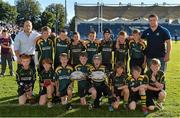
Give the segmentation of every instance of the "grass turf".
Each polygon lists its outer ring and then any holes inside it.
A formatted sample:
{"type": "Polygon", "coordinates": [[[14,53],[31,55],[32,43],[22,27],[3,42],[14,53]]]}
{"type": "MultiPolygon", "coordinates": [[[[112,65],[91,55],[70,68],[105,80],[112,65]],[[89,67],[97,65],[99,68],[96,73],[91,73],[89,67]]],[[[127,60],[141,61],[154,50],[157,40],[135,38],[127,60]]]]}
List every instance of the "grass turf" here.
{"type": "MultiPolygon", "coordinates": [[[[117,110],[113,112],[109,112],[107,106],[107,105],[102,106],[102,108],[91,111],[88,110],[87,106],[85,106],[75,105],[73,110],[69,111],[65,110],[65,106],[59,105],[54,105],[53,108],[49,109],[45,106],[33,105],[18,106],[17,103],[18,103],[17,96],[17,85],[15,81],[15,77],[6,76],[0,79],[0,115],[1,117],[10,116],[21,116],[28,117],[26,116],[43,117],[60,117],[64,116],[71,117],[101,117],[105,116],[106,117],[125,117],[129,116],[130,117],[135,116],[133,117],[143,116],[142,112],[138,109],[134,111],[127,111],[125,110],[121,107],[117,110]]],[[[167,91],[167,97],[164,105],[165,109],[161,111],[155,111],[149,114],[147,117],[158,117],[156,116],[165,117],[172,117],[176,116],[176,117],[180,116],[180,99],[179,101],[180,95],[180,75],[179,77],[180,71],[180,47],[180,42],[177,43],[173,42],[173,47],[171,55],[171,59],[169,63],[168,64],[168,69],[166,73],[167,91]]],[[[35,89],[35,93],[37,96],[38,92],[38,82],[36,82],[35,89]]],[[[77,97],[72,98],[74,99],[73,103],[79,103],[79,98],[77,97]]],[[[6,74],[10,74],[8,72],[8,70],[6,74]]]]}

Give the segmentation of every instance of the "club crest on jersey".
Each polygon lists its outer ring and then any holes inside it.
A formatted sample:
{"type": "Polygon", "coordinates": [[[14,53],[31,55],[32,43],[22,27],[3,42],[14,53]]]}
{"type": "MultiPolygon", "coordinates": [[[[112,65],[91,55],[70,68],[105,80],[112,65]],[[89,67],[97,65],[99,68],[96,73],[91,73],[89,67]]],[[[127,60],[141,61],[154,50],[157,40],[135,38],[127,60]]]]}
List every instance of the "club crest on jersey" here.
{"type": "Polygon", "coordinates": [[[157,36],[161,35],[158,33],[160,32],[156,33],[157,36]]]}

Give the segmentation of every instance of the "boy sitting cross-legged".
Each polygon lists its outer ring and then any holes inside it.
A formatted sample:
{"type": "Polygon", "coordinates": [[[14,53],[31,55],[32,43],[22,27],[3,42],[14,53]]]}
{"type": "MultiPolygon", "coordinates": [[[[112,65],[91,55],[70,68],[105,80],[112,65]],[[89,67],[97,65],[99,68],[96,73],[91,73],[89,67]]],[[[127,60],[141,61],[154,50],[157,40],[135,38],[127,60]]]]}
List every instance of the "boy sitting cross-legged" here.
{"type": "Polygon", "coordinates": [[[146,106],[146,93],[148,81],[147,78],[143,77],[145,76],[140,75],[141,71],[141,68],[138,66],[134,66],[131,71],[132,73],[132,75],[127,78],[128,83],[130,92],[129,107],[130,110],[134,110],[136,109],[136,105],[139,100],[141,101],[142,109],[142,110],[145,116],[146,114],[147,116],[148,112],[146,106]]]}

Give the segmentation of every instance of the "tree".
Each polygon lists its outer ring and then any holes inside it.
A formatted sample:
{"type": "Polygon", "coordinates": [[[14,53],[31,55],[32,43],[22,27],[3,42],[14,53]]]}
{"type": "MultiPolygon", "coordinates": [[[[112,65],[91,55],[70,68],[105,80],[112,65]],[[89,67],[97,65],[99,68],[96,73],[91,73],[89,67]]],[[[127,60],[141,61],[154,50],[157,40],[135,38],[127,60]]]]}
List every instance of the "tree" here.
{"type": "Polygon", "coordinates": [[[44,11],[41,16],[41,26],[48,26],[52,28],[55,20],[56,19],[54,14],[48,11],[44,11]]]}
{"type": "Polygon", "coordinates": [[[5,2],[4,2],[1,0],[0,3],[0,21],[2,21],[10,23],[15,23],[17,15],[17,12],[16,7],[12,6],[9,4],[5,2]]]}
{"type": "Polygon", "coordinates": [[[69,28],[71,32],[72,30],[74,33],[75,29],[75,16],[70,20],[69,24],[69,28]]]}
{"type": "Polygon", "coordinates": [[[64,28],[64,24],[65,20],[64,22],[64,16],[65,12],[64,7],[62,4],[50,4],[50,5],[46,7],[45,11],[51,12],[55,18],[54,22],[54,26],[56,30],[56,32],[63,28],[64,28]]]}
{"type": "Polygon", "coordinates": [[[18,14],[17,19],[17,23],[18,25],[22,25],[24,22],[24,21],[28,20],[32,21],[33,26],[35,29],[39,28],[39,25],[38,24],[40,20],[40,13],[41,15],[40,8],[40,3],[36,0],[17,0],[16,3],[17,10],[18,14]]]}

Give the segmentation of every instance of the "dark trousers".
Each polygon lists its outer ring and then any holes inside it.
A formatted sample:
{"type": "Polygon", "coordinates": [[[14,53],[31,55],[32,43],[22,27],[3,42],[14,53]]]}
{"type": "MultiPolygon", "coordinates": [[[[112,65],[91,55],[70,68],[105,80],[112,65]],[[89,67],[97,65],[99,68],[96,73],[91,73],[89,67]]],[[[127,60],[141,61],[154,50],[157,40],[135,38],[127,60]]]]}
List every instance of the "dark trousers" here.
{"type": "Polygon", "coordinates": [[[6,65],[8,61],[8,63],[10,72],[10,74],[13,74],[13,66],[12,61],[13,63],[12,56],[11,54],[1,54],[1,63],[2,69],[1,74],[4,74],[6,69],[6,65]]]}

